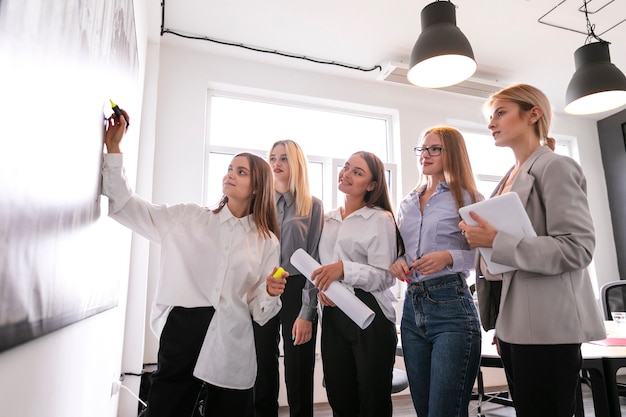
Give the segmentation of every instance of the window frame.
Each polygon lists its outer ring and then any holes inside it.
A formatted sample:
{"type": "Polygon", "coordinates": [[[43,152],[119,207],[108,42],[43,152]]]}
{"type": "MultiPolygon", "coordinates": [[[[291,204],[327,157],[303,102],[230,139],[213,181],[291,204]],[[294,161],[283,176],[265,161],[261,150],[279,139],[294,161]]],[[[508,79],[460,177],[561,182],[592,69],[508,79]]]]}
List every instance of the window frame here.
{"type": "MultiPolygon", "coordinates": [[[[205,125],[203,184],[202,202],[205,206],[216,203],[208,200],[209,188],[211,183],[215,182],[215,178],[209,178],[210,164],[210,155],[214,153],[234,155],[241,152],[249,152],[260,156],[266,159],[269,149],[242,148],[238,147],[211,144],[210,131],[212,101],[213,97],[220,97],[285,106],[289,106],[317,111],[325,111],[354,116],[372,118],[384,120],[386,133],[385,147],[387,155],[387,160],[381,158],[389,175],[389,186],[390,197],[394,210],[398,203],[398,197],[401,193],[401,186],[400,171],[396,162],[395,148],[400,148],[397,122],[398,118],[397,110],[360,105],[352,103],[323,100],[301,96],[296,97],[273,93],[258,94],[209,88],[207,94],[205,125]]],[[[337,184],[338,169],[337,160],[342,167],[346,159],[310,154],[305,154],[310,165],[317,163],[322,164],[322,195],[318,196],[324,203],[324,211],[329,211],[339,206],[337,184]],[[330,207],[327,206],[330,201],[330,207]]],[[[307,144],[301,144],[305,150],[307,144]]],[[[361,150],[355,147],[354,152],[361,150]]]]}

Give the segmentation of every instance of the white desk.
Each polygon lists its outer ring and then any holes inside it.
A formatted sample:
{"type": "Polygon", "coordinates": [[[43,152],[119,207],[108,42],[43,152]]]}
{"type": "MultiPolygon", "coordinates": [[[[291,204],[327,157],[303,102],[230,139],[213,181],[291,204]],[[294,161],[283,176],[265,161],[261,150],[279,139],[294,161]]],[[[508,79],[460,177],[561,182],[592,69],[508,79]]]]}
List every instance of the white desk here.
{"type": "MultiPolygon", "coordinates": [[[[596,415],[607,415],[613,417],[621,417],[620,405],[617,384],[616,374],[619,369],[626,366],[626,346],[605,346],[589,343],[584,343],[581,349],[584,359],[588,358],[601,358],[606,400],[608,407],[604,414],[600,414],[596,411],[596,415]]],[[[605,321],[605,325],[607,332],[607,337],[626,338],[626,329],[617,329],[613,321],[605,321]]],[[[594,407],[596,407],[596,396],[594,392],[594,407]]],[[[592,380],[592,393],[594,383],[592,380]]],[[[601,398],[597,398],[599,402],[601,398]]],[[[602,392],[597,395],[602,395],[602,392]]]]}

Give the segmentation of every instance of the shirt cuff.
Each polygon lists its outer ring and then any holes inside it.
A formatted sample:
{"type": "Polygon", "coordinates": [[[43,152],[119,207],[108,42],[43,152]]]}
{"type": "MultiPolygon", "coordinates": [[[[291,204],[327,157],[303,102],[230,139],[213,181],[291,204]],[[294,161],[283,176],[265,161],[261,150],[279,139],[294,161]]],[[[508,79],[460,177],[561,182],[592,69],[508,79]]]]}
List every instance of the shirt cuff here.
{"type": "Polygon", "coordinates": [[[317,314],[317,295],[319,291],[312,284],[309,286],[307,285],[302,291],[302,306],[298,318],[313,322],[316,318],[317,314]]]}

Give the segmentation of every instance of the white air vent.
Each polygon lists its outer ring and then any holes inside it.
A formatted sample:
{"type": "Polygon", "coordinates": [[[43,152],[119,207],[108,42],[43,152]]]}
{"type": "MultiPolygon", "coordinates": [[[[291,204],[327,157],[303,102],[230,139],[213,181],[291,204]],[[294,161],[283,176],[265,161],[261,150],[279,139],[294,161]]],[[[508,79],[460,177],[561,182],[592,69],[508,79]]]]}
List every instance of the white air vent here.
{"type": "MultiPolygon", "coordinates": [[[[469,79],[452,86],[434,89],[478,97],[485,98],[505,87],[494,82],[473,77],[470,77],[469,79]]],[[[383,69],[378,78],[379,80],[409,85],[413,85],[407,80],[408,65],[403,63],[389,62],[383,69]]]]}

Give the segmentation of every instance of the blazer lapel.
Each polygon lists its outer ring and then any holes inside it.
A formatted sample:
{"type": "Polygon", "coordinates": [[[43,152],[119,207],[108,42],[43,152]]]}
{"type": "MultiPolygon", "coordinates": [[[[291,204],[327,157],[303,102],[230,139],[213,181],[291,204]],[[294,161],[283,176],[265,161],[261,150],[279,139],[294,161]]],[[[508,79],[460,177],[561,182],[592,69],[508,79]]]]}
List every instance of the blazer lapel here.
{"type": "Polygon", "coordinates": [[[511,188],[511,191],[515,191],[519,196],[523,206],[525,207],[535,182],[535,178],[531,173],[532,168],[537,159],[546,152],[552,152],[550,149],[544,146],[540,146],[535,149],[528,159],[523,164],[511,188]]]}
{"type": "Polygon", "coordinates": [[[534,183],[535,177],[526,171],[522,171],[518,173],[518,174],[510,190],[517,193],[521,201],[523,206],[525,207],[534,183]]]}

